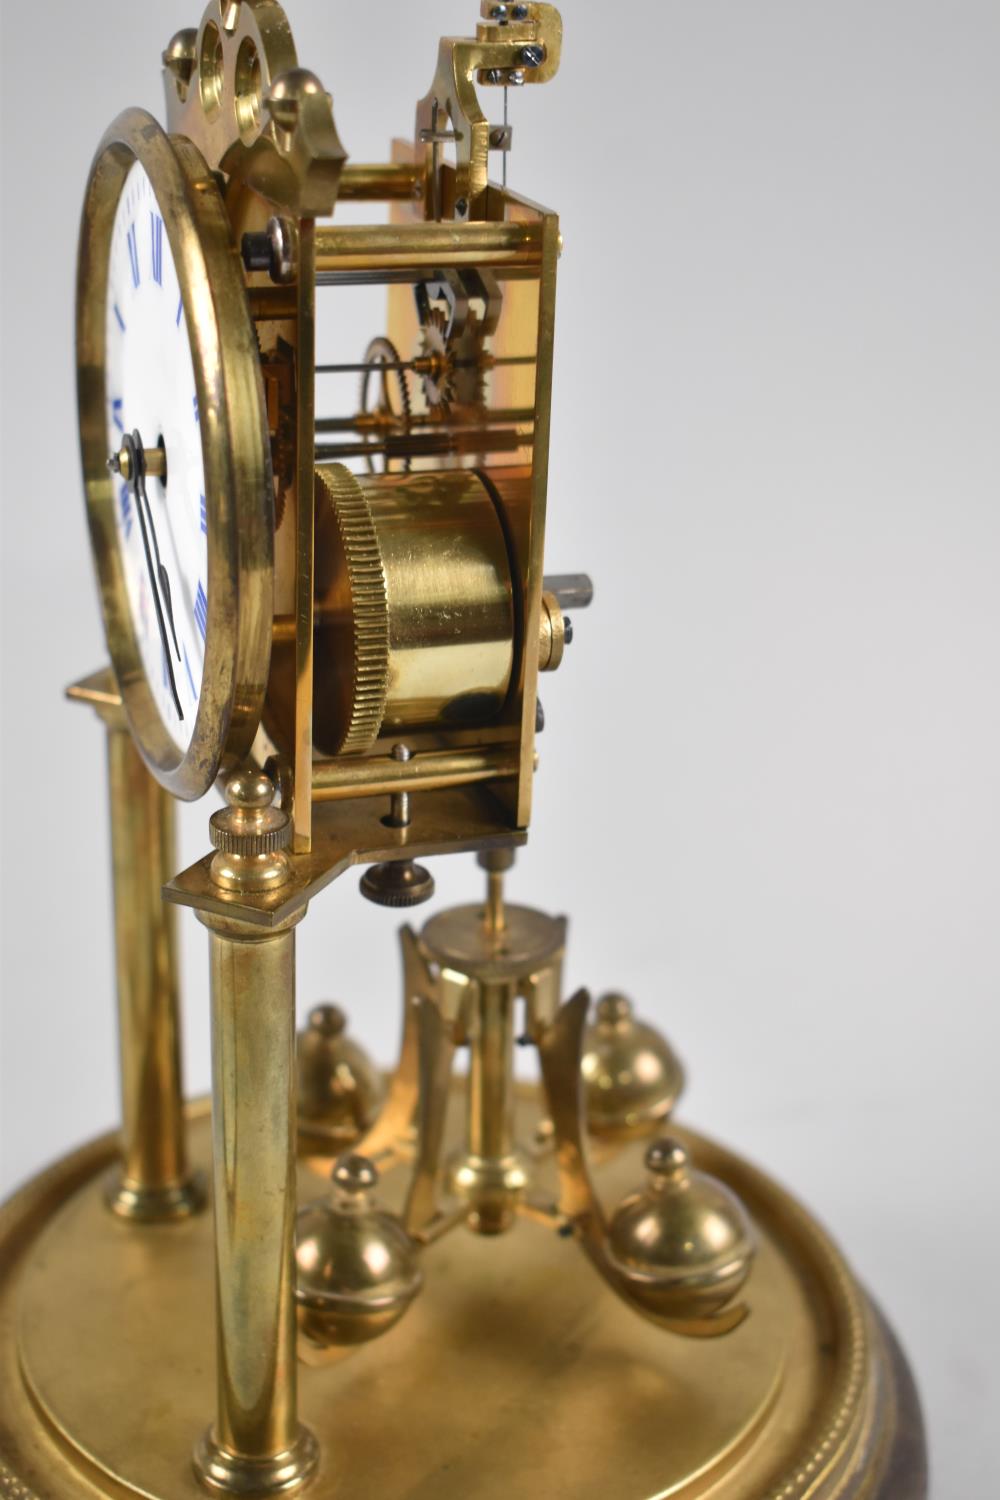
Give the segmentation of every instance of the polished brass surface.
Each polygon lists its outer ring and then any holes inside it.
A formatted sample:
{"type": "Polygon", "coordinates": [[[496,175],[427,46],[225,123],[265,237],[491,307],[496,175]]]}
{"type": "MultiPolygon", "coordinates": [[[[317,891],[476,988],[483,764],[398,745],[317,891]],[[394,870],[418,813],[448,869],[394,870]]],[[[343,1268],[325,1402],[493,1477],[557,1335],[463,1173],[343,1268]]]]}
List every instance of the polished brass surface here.
{"type": "Polygon", "coordinates": [[[655,1027],[636,1019],[631,1001],[625,995],[610,993],[600,997],[595,1007],[594,1020],[586,1033],[581,1068],[584,1082],[587,1128],[598,1135],[643,1130],[670,1117],[684,1088],[684,1070],[667,1041],[655,1027]]]}
{"type": "MultiPolygon", "coordinates": [[[[592,1177],[581,1105],[582,1061],[589,996],[583,989],[562,1005],[538,1037],[543,1084],[551,1121],[560,1177],[559,1209],[597,1272],[626,1304],[666,1331],[694,1339],[717,1339],[733,1333],[749,1317],[746,1303],[727,1303],[741,1287],[744,1276],[720,1282],[719,1299],[704,1296],[704,1287],[677,1265],[632,1263],[616,1255],[607,1214],[592,1177]]],[[[748,1265],[750,1239],[746,1234],[748,1265]]]]}
{"type": "Polygon", "coordinates": [[[513,669],[515,623],[511,567],[504,535],[493,501],[477,475],[465,472],[355,477],[339,464],[317,469],[317,542],[324,561],[316,582],[322,613],[315,635],[314,737],[317,748],[328,755],[368,749],[382,730],[392,733],[433,724],[468,726],[495,719],[505,701],[513,669]]]}
{"type": "MultiPolygon", "coordinates": [[[[838,1251],[806,1212],[763,1174],[702,1138],[677,1130],[695,1165],[734,1188],[752,1213],[760,1243],[752,1277],[754,1314],[730,1339],[697,1343],[672,1339],[622,1309],[565,1239],[526,1219],[500,1244],[469,1234],[448,1234],[424,1252],[424,1288],[408,1315],[391,1333],[328,1363],[299,1365],[301,1412],[320,1441],[322,1459],[309,1492],[320,1500],[355,1493],[433,1495],[441,1500],[500,1500],[512,1493],[573,1495],[575,1500],[647,1500],[666,1494],[697,1500],[922,1500],[926,1493],[919,1462],[906,1483],[888,1484],[898,1438],[899,1384],[879,1325],[838,1251]]],[[[0,1452],[17,1483],[44,1500],[117,1500],[139,1491],[158,1500],[194,1500],[200,1491],[188,1461],[191,1440],[212,1397],[212,1368],[204,1347],[212,1306],[212,1230],[204,1215],[155,1233],[114,1222],[102,1206],[100,1186],[118,1146],[108,1135],[28,1185],[0,1214],[0,1452]]],[[[643,1142],[596,1146],[591,1170],[603,1197],[617,1201],[641,1175],[643,1142]]],[[[541,1106],[533,1089],[518,1090],[516,1134],[531,1140],[541,1106]]],[[[299,1199],[306,1203],[323,1193],[327,1164],[299,1163],[299,1199]]],[[[209,1123],[203,1107],[195,1113],[191,1155],[199,1165],[210,1159],[209,1123]]],[[[379,1189],[388,1209],[400,1206],[406,1172],[385,1169],[379,1189]]],[[[551,1156],[538,1164],[538,1189],[554,1193],[551,1156]]]]}
{"type": "Polygon", "coordinates": [[[164,888],[165,899],[202,910],[237,916],[253,924],[270,928],[300,909],[343,872],[359,864],[437,854],[469,852],[485,848],[519,846],[527,840],[524,832],[512,828],[490,790],[474,785],[450,784],[449,789],[423,791],[412,799],[411,823],[403,830],[387,824],[382,807],[370,797],[337,801],[315,807],[312,847],[308,854],[293,854],[291,880],[278,890],[249,893],[222,891],[210,877],[211,856],[203,858],[173,878],[164,888]]]}
{"type": "MultiPolygon", "coordinates": [[[[562,997],[566,920],[508,902],[503,882],[531,819],[540,672],[559,668],[572,634],[562,609],[590,601],[587,575],[544,575],[558,218],[506,188],[509,125],[490,127],[476,91],[547,81],[560,66],[562,23],[553,5],[483,2],[474,38],[444,38],[411,143],[395,142],[392,162],[346,166],[329,94],[299,59],[278,0],[210,0],[199,25],[177,32],[163,54],[170,137],[140,110],[122,116],[99,147],[85,206],[79,274],[80,414],[92,533],[118,687],[97,676],[73,690],[106,717],[111,731],[123,1071],[125,1180],[105,1213],[100,1184],[113,1152],[102,1142],[27,1187],[0,1219],[1,1492],[180,1500],[199,1493],[434,1496],[553,1494],[633,1500],[880,1500],[891,1479],[904,1394],[878,1324],[839,1255],[801,1208],[741,1160],[685,1132],[652,1138],[674,1111],[684,1076],[671,1047],[616,994],[602,997],[590,1028],[588,991],[562,997]],[[190,753],[170,756],[130,639],[111,506],[102,373],[107,245],[115,204],[133,159],[154,178],[192,327],[209,498],[209,635],[203,700],[190,753]],[[400,1061],[386,1086],[333,1005],[316,1006],[295,1042],[294,929],[325,884],[362,864],[361,892],[384,906],[414,905],[435,890],[424,857],[474,851],[485,872],[485,898],[404,930],[400,1061]],[[143,1192],[187,1193],[168,909],[155,899],[161,878],[165,902],[191,906],[210,933],[213,1117],[194,1109],[193,1158],[210,1166],[215,1213],[150,1228],[135,1221],[143,1192]],[[175,875],[165,800],[125,738],[121,706],[160,785],[192,798],[216,783],[227,804],[209,818],[211,853],[175,875]],[[317,296],[329,297],[337,331],[344,287],[385,286],[386,318],[359,348],[317,365],[317,296]],[[317,406],[317,377],[356,372],[363,387],[347,411],[317,406]],[[327,223],[338,197],[390,205],[385,224],[327,223]],[[541,1088],[515,1083],[517,1045],[537,1047],[541,1088]],[[141,865],[141,900],[123,914],[120,891],[141,865]],[[488,182],[489,151],[503,152],[503,184],[488,182]]],[[[127,443],[110,468],[138,464],[127,443]]]]}
{"type": "Polygon", "coordinates": [[[505,905],[505,922],[499,932],[491,930],[484,919],[486,910],[481,903],[445,910],[431,918],[422,930],[421,943],[431,957],[443,967],[459,971],[478,981],[489,982],[524,979],[560,962],[565,946],[567,921],[515,904],[505,905]]]}
{"type": "Polygon", "coordinates": [[[546,591],[542,593],[539,640],[539,653],[538,670],[542,672],[555,671],[561,664],[567,642],[566,622],[561,608],[555,595],[546,591]]]}
{"type": "Polygon", "coordinates": [[[487,269],[502,275],[515,272],[540,272],[543,236],[539,225],[514,222],[427,225],[421,222],[408,231],[396,225],[319,226],[316,233],[316,274],[321,275],[363,270],[374,273],[399,269],[423,269],[434,273],[465,266],[487,269]]]}
{"type": "Polygon", "coordinates": [[[518,776],[519,762],[516,753],[508,750],[422,750],[403,763],[388,756],[374,756],[347,761],[325,761],[315,763],[313,771],[313,802],[336,801],[359,797],[387,796],[402,791],[416,793],[467,785],[508,780],[518,776]]]}
{"type": "Polygon", "coordinates": [[[378,735],[385,715],[390,673],[390,628],[386,566],[372,510],[358,480],[342,465],[317,469],[317,520],[324,558],[324,576],[316,580],[322,596],[316,635],[317,662],[314,680],[314,736],[317,746],[328,754],[349,753],[370,748],[378,735]]]}
{"type": "Polygon", "coordinates": [[[373,1197],[379,1173],[368,1159],[358,1155],[341,1156],[331,1172],[333,1192],[299,1210],[296,1227],[297,1301],[300,1335],[321,1348],[360,1344],[389,1331],[404,1314],[423,1284],[423,1275],[418,1262],[417,1247],[395,1215],[384,1211],[373,1197]]]}
{"type": "Polygon", "coordinates": [[[530,1182],[525,1158],[514,1142],[514,1084],[513,1075],[515,983],[481,982],[467,1004],[465,1025],[469,1054],[466,1144],[450,1163],[449,1177],[452,1191],[470,1205],[470,1227],[483,1234],[496,1234],[512,1227],[518,1202],[530,1182]]]}
{"type": "Polygon", "coordinates": [[[415,135],[423,156],[427,182],[425,207],[428,217],[483,218],[486,209],[491,126],[480,106],[474,81],[515,84],[545,82],[555,75],[561,59],[562,23],[556,7],[533,0],[523,20],[511,17],[506,9],[484,3],[475,39],[447,37],[441,41],[435,74],[430,90],[417,106],[415,135]],[[446,187],[441,181],[442,145],[449,143],[455,152],[454,182],[446,187]],[[525,46],[537,49],[538,57],[531,67],[522,66],[525,46]]]}
{"type": "Polygon", "coordinates": [[[228,778],[225,791],[228,806],[212,814],[210,821],[210,840],[216,851],[209,866],[210,877],[220,889],[242,893],[267,892],[283,888],[291,880],[292,866],[286,850],[292,839],[291,819],[288,813],[272,806],[276,788],[266,774],[243,770],[228,778]]]}
{"type": "Polygon", "coordinates": [[[294,1001],[295,917],[274,932],[202,912],[198,916],[209,929],[212,1024],[212,1119],[216,1324],[217,1330],[216,1417],[196,1448],[194,1462],[198,1478],[209,1488],[253,1495],[296,1489],[311,1475],[318,1458],[315,1440],[298,1422],[295,1361],[294,1246],[296,1126],[294,1001]]]}
{"type": "Polygon", "coordinates": [[[188,1170],[183,1105],[175,915],[162,899],[161,888],[176,866],[174,805],[147,770],[132,741],[112,674],[108,671],[74,685],[69,695],[92,704],[106,728],[122,1110],[120,1161],[107,1183],[107,1203],[119,1216],[147,1222],[175,1219],[197,1211],[204,1205],[204,1183],[188,1170]]]}
{"type": "Polygon", "coordinates": [[[378,1117],[386,1092],[383,1077],[364,1049],[347,1033],[347,1018],[341,1007],[324,1003],[311,1009],[306,1026],[297,1036],[298,1091],[297,1096],[299,1149],[321,1154],[336,1154],[358,1140],[372,1127],[378,1117]]]}
{"type": "Polygon", "coordinates": [[[435,1221],[445,1218],[438,1186],[444,1121],[443,1106],[456,1043],[469,1047],[465,1138],[448,1162],[446,1176],[449,1191],[467,1207],[467,1225],[480,1234],[497,1235],[511,1228],[531,1186],[530,1162],[514,1135],[515,1001],[524,995],[532,1023],[538,1028],[550,1020],[551,998],[559,995],[566,922],[520,907],[505,906],[502,879],[513,858],[509,851],[497,850],[479,856],[487,868],[487,899],[483,907],[464,907],[439,914],[424,926],[419,947],[428,966],[420,1011],[421,1090],[419,1160],[413,1183],[420,1192],[407,1203],[407,1222],[433,1238],[435,1221]]]}
{"type": "MultiPolygon", "coordinates": [[[[158,447],[151,447],[143,452],[142,470],[149,476],[163,478],[166,474],[166,456],[164,450],[158,447]]],[[[111,455],[108,461],[109,469],[127,481],[133,478],[132,450],[127,445],[111,455]]]]}
{"type": "Polygon", "coordinates": [[[210,0],[198,28],[176,34],[163,54],[165,95],[170,130],[194,141],[212,168],[221,168],[272,204],[305,215],[331,213],[346,156],[334,124],[331,99],[313,75],[300,68],[289,24],[281,6],[272,0],[210,0]]]}
{"type": "Polygon", "coordinates": [[[78,261],[76,323],[79,415],[84,483],[108,645],[133,735],[154,776],[177,797],[196,798],[209,789],[221,765],[232,765],[248,751],[259,722],[268,670],[272,600],[273,521],[270,504],[270,465],[259,362],[243,281],[232,253],[231,232],[219,189],[194,145],[180,137],[168,137],[146,111],[132,110],[122,113],[105,134],[94,159],[83,210],[78,261]],[[208,509],[208,611],[203,685],[191,744],[183,755],[172,742],[148,687],[133,625],[117,541],[114,492],[108,467],[105,368],[107,273],[111,228],[124,181],[136,160],[147,170],[160,207],[178,276],[192,350],[199,407],[208,509]]]}
{"type": "Polygon", "coordinates": [[[292,811],[294,828],[293,847],[298,853],[308,852],[312,846],[313,826],[311,795],[311,771],[314,752],[314,710],[315,506],[315,220],[302,218],[298,225],[296,252],[294,486],[295,545],[293,598],[296,621],[294,711],[292,747],[296,791],[292,811]]]}
{"type": "Polygon", "coordinates": [[[364,873],[359,882],[359,890],[364,897],[377,905],[392,908],[409,908],[423,903],[433,896],[435,889],[435,880],[427,868],[410,859],[383,862],[370,866],[364,873]]]}
{"type": "Polygon", "coordinates": [[[399,163],[360,163],[348,162],[342,173],[339,190],[339,199],[345,200],[382,202],[396,200],[409,201],[423,195],[423,181],[420,169],[414,165],[399,163]]]}
{"type": "Polygon", "coordinates": [[[197,1211],[204,1203],[203,1184],[188,1170],[183,1115],[175,915],[161,896],[162,885],[176,867],[174,804],[146,769],[119,710],[107,730],[122,1105],[121,1168],[109,1182],[108,1205],[121,1216],[151,1221],[175,1218],[197,1211]]]}
{"type": "Polygon", "coordinates": [[[658,1314],[674,1308],[681,1316],[710,1316],[720,1311],[745,1284],[756,1249],[745,1211],[734,1193],[715,1179],[692,1168],[685,1148],[676,1140],[661,1137],[646,1151],[647,1184],[620,1202],[608,1225],[608,1249],[627,1273],[638,1273],[633,1282],[634,1293],[658,1314]]]}

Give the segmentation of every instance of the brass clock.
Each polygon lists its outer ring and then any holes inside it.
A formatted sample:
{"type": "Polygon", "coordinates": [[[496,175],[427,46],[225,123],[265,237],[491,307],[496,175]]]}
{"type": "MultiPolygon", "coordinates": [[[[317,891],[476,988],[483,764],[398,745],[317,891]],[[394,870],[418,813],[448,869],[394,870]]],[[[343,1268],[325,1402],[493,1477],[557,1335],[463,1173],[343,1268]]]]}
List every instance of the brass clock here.
{"type": "Polygon", "coordinates": [[[133,734],[152,773],[175,795],[190,800],[204,794],[220,770],[245,755],[258,724],[269,664],[273,583],[273,492],[259,359],[238,257],[216,180],[190,140],[167,136],[151,115],[135,108],[117,117],[97,149],[86,193],[81,230],[77,286],[78,406],[88,515],[109,649],[133,734]]]}

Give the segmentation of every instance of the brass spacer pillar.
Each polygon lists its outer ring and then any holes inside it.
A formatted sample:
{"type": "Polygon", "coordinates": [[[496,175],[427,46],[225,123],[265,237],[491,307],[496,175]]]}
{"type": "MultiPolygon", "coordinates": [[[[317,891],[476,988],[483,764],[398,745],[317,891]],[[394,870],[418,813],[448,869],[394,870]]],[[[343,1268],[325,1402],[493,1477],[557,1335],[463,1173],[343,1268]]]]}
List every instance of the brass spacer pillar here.
{"type": "MultiPolygon", "coordinates": [[[[205,1486],[217,1492],[255,1496],[292,1492],[310,1477],[319,1458],[315,1438],[298,1421],[294,1238],[296,1197],[295,933],[305,909],[270,929],[217,913],[198,911],[199,920],[209,929],[212,1021],[213,1175],[215,1218],[217,1339],[217,1410],[215,1422],[194,1450],[194,1471],[205,1486]]],[[[274,792],[267,778],[250,773],[233,776],[227,788],[228,807],[212,816],[213,876],[222,889],[235,889],[242,872],[250,889],[265,891],[283,884],[291,870],[282,846],[292,834],[288,815],[269,806],[274,792]]]]}
{"type": "Polygon", "coordinates": [[[110,669],[70,688],[70,697],[92,705],[106,729],[121,1089],[121,1162],[108,1179],[105,1200],[116,1215],[144,1223],[184,1218],[205,1206],[204,1181],[188,1168],[183,1103],[175,912],[161,897],[162,885],[176,873],[174,803],[149,772],[134,745],[110,669]]]}

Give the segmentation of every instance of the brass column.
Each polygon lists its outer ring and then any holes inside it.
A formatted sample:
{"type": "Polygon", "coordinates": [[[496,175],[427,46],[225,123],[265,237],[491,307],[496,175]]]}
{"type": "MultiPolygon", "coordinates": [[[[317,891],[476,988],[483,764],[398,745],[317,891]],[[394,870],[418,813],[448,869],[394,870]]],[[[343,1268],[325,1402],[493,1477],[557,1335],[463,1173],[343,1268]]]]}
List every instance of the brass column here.
{"type": "MultiPolygon", "coordinates": [[[[468,1098],[467,1140],[470,1158],[480,1163],[480,1192],[476,1204],[482,1230],[500,1230],[509,1220],[508,1194],[515,1185],[508,1178],[514,1162],[513,1032],[515,987],[514,983],[479,981],[477,996],[470,1002],[468,1098]]],[[[516,1177],[521,1175],[518,1161],[516,1177]]]]}
{"type": "Polygon", "coordinates": [[[135,748],[111,672],[101,672],[70,689],[70,697],[91,703],[106,727],[107,744],[122,1112],[121,1163],[107,1183],[107,1204],[120,1216],[147,1222],[185,1217],[204,1205],[202,1181],[188,1170],[184,1124],[174,909],[162,901],[161,886],[176,873],[174,800],[155,782],[135,748]]]}
{"type": "MultiPolygon", "coordinates": [[[[293,1490],[311,1476],[319,1455],[314,1438],[298,1423],[294,1239],[296,1202],[295,927],[305,913],[302,907],[285,921],[266,927],[221,913],[198,911],[199,918],[209,930],[212,1028],[213,1184],[215,1223],[217,1338],[217,1409],[215,1423],[195,1448],[195,1473],[207,1487],[230,1494],[264,1495],[293,1490]]],[[[290,863],[281,846],[292,837],[288,815],[269,807],[274,792],[266,776],[234,776],[227,788],[229,807],[212,816],[213,880],[225,889],[266,890],[286,882],[290,863]]]]}

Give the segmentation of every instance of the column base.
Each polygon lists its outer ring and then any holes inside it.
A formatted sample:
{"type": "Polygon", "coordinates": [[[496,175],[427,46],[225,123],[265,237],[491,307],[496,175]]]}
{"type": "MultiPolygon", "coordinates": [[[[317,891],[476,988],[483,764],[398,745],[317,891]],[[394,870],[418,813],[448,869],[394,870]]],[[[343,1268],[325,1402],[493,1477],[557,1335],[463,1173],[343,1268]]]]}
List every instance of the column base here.
{"type": "Polygon", "coordinates": [[[187,1218],[203,1209],[208,1201],[204,1173],[194,1172],[182,1182],[159,1188],[145,1188],[136,1186],[124,1178],[122,1170],[119,1165],[107,1177],[104,1189],[105,1202],[110,1210],[119,1217],[142,1223],[165,1222],[187,1218]]]}
{"type": "Polygon", "coordinates": [[[266,1459],[251,1459],[238,1456],[216,1441],[213,1430],[207,1431],[194,1450],[193,1463],[196,1476],[207,1489],[216,1494],[259,1497],[291,1493],[302,1487],[312,1476],[318,1464],[319,1452],[315,1438],[308,1429],[301,1427],[296,1442],[292,1448],[266,1459]]]}

